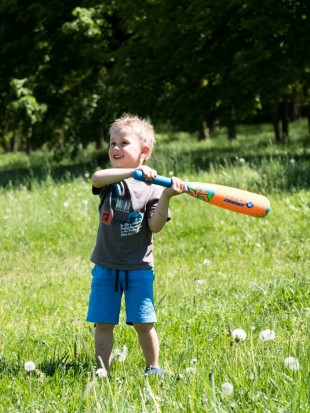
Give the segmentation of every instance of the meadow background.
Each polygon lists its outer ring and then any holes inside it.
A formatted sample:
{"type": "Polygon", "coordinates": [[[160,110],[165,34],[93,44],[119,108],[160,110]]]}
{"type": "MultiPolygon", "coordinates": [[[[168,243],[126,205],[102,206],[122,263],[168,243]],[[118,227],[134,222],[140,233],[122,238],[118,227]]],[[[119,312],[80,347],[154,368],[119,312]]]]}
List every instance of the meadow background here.
{"type": "Polygon", "coordinates": [[[0,258],[1,327],[0,332],[0,412],[62,413],[83,412],[310,412],[310,302],[309,262],[310,150],[306,122],[301,120],[293,124],[289,142],[282,146],[273,144],[273,132],[269,126],[242,126],[236,141],[228,141],[222,131],[210,141],[199,141],[185,134],[160,133],[151,164],[161,174],[174,174],[184,179],[230,185],[266,195],[271,200],[271,211],[265,219],[255,219],[210,206],[184,195],[174,198],[171,203],[172,220],[161,233],[155,235],[155,265],[156,271],[155,294],[158,316],[157,328],[161,344],[161,365],[166,372],[165,379],[143,377],[144,363],[134,330],[124,324],[124,313],[116,330],[115,349],[129,348],[126,361],[114,363],[112,380],[97,377],[93,346],[93,326],[85,321],[91,277],[90,255],[95,241],[98,219],[98,198],[91,195],[90,177],[95,168],[106,166],[106,151],[98,152],[91,147],[79,153],[74,162],[70,158],[58,160],[51,152],[35,152],[30,155],[14,154],[0,156],[0,212],[1,219],[0,258]],[[248,335],[243,342],[235,343],[230,334],[236,328],[243,328],[248,335]],[[266,329],[275,330],[275,340],[265,342],[259,341],[259,333],[266,329]],[[283,363],[288,356],[295,357],[299,363],[299,370],[292,370],[283,363]],[[232,395],[226,395],[221,387],[227,381],[235,387],[232,395]],[[23,364],[33,360],[37,369],[26,372],[23,364]]]}

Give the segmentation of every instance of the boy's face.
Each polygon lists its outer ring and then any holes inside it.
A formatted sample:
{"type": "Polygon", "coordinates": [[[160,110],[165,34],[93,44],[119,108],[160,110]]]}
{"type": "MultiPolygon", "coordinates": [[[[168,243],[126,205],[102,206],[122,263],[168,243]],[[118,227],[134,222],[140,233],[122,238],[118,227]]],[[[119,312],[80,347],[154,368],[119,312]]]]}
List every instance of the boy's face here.
{"type": "Polygon", "coordinates": [[[110,141],[109,152],[109,158],[111,163],[113,167],[118,168],[136,168],[142,165],[146,155],[148,152],[148,148],[143,145],[130,129],[117,129],[112,132],[110,141]]]}

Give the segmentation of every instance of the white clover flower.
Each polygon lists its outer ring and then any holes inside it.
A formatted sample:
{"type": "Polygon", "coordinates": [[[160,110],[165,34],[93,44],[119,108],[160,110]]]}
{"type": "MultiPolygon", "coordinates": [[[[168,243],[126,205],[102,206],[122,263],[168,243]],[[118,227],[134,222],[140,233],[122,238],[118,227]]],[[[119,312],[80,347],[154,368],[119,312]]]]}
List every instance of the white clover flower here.
{"type": "Polygon", "coordinates": [[[267,329],[265,330],[263,330],[259,335],[259,340],[264,342],[265,341],[273,341],[275,338],[275,332],[273,330],[267,329]]]}
{"type": "Polygon", "coordinates": [[[242,165],[244,165],[246,161],[245,160],[244,158],[239,158],[239,163],[242,165]]]}
{"type": "Polygon", "coordinates": [[[210,260],[206,259],[204,259],[203,264],[208,267],[211,263],[210,260]]]}
{"type": "Polygon", "coordinates": [[[112,361],[124,362],[126,360],[128,352],[128,349],[126,345],[124,345],[122,351],[118,349],[115,349],[112,359],[114,360],[112,361]]]}
{"type": "Polygon", "coordinates": [[[174,174],[174,171],[170,170],[168,174],[171,178],[174,174]]]}
{"type": "Polygon", "coordinates": [[[230,382],[226,382],[222,384],[221,388],[223,393],[228,396],[233,394],[234,388],[233,384],[229,383],[230,382]]]}
{"type": "Polygon", "coordinates": [[[69,202],[67,201],[65,201],[63,205],[66,209],[67,208],[69,207],[69,202]]]}
{"type": "Polygon", "coordinates": [[[287,357],[284,361],[285,366],[289,368],[290,370],[294,371],[298,371],[300,367],[298,360],[296,358],[289,356],[291,357],[287,357]]]}
{"type": "Polygon", "coordinates": [[[36,364],[32,361],[27,361],[26,363],[25,361],[24,368],[27,372],[34,371],[36,368],[36,364]]]}
{"type": "Polygon", "coordinates": [[[232,337],[235,341],[236,342],[240,342],[245,340],[247,335],[246,333],[243,329],[239,328],[238,328],[232,331],[232,337]]]}
{"type": "Polygon", "coordinates": [[[105,368],[100,368],[96,370],[96,375],[100,378],[108,377],[106,376],[108,375],[107,372],[105,368]]]}
{"type": "Polygon", "coordinates": [[[86,199],[85,198],[82,202],[83,205],[88,205],[88,200],[86,199]]]}

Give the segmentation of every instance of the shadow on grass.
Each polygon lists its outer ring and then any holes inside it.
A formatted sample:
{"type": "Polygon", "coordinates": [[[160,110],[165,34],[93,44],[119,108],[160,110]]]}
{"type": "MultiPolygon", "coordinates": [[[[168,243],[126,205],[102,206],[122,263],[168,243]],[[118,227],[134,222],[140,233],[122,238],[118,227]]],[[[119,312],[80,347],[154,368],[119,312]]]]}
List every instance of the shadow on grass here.
{"type": "MultiPolygon", "coordinates": [[[[63,165],[51,166],[43,161],[41,165],[21,166],[17,167],[9,166],[5,167],[0,170],[0,186],[4,188],[17,188],[24,186],[31,190],[33,183],[43,184],[50,179],[56,183],[69,182],[78,178],[89,180],[91,175],[98,167],[103,168],[108,166],[108,159],[106,154],[102,154],[87,162],[73,163],[69,165],[63,165]]],[[[266,177],[266,187],[282,190],[305,189],[310,188],[310,155],[306,151],[302,154],[295,153],[289,154],[275,154],[271,155],[249,154],[245,155],[246,162],[255,170],[259,171],[269,165],[269,172],[266,177]],[[281,168],[272,168],[273,164],[281,165],[281,168]]],[[[240,167],[239,159],[235,150],[228,151],[226,147],[225,149],[216,152],[196,150],[191,150],[177,154],[163,156],[159,154],[150,160],[149,165],[157,169],[161,175],[166,175],[171,171],[177,176],[181,177],[189,173],[194,174],[203,171],[218,170],[227,167],[240,167]]]]}
{"type": "MultiPolygon", "coordinates": [[[[57,372],[61,372],[65,374],[69,373],[78,376],[86,372],[92,371],[93,367],[92,360],[79,360],[78,358],[74,360],[69,360],[69,353],[65,353],[56,357],[52,357],[42,361],[42,362],[37,364],[35,372],[30,373],[39,377],[42,373],[46,376],[54,376],[57,372]]],[[[8,362],[3,356],[0,359],[0,375],[15,376],[22,371],[24,371],[24,367],[20,360],[16,360],[12,362],[8,362]]]]}
{"type": "Polygon", "coordinates": [[[80,178],[89,179],[89,177],[96,169],[100,165],[101,168],[105,167],[108,163],[108,158],[107,154],[101,154],[86,162],[79,162],[66,165],[59,165],[51,166],[48,161],[44,160],[39,164],[29,165],[31,166],[11,165],[0,169],[0,187],[7,188],[11,187],[16,188],[23,186],[31,189],[33,182],[39,183],[43,183],[51,179],[56,183],[69,182],[75,179],[80,178]]]}

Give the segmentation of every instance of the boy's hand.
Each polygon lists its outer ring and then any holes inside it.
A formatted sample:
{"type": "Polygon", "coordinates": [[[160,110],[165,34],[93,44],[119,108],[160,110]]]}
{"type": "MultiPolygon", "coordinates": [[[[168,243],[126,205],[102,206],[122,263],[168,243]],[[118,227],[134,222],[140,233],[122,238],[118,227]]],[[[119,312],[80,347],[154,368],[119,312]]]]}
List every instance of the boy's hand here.
{"type": "Polygon", "coordinates": [[[157,171],[145,165],[140,166],[142,167],[136,168],[137,169],[143,172],[143,174],[146,180],[151,180],[157,176],[157,171]]]}
{"type": "Polygon", "coordinates": [[[179,195],[183,193],[187,192],[187,185],[180,179],[176,177],[172,177],[172,186],[164,190],[165,196],[166,194],[169,198],[173,196],[179,195]]]}

